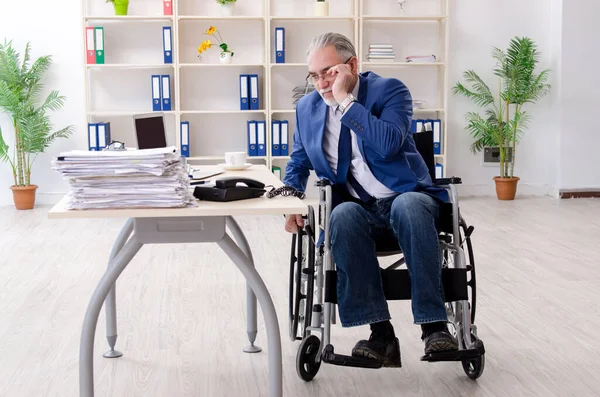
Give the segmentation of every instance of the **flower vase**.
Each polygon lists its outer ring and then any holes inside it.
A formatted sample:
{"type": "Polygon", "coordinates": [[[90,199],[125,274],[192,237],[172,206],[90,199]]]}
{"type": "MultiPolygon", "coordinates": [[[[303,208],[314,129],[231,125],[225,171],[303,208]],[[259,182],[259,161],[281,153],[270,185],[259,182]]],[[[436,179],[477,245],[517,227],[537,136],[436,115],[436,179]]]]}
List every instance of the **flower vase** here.
{"type": "Polygon", "coordinates": [[[236,4],[232,2],[230,3],[223,4],[220,6],[220,10],[221,16],[232,16],[233,14],[234,8],[234,4],[236,4]]]}
{"type": "Polygon", "coordinates": [[[314,6],[314,14],[315,16],[324,17],[329,15],[329,11],[328,2],[322,1],[317,1],[314,6]]]}
{"type": "Polygon", "coordinates": [[[219,60],[220,58],[220,63],[225,64],[230,64],[232,60],[232,56],[231,52],[221,52],[220,55],[219,60]]]}

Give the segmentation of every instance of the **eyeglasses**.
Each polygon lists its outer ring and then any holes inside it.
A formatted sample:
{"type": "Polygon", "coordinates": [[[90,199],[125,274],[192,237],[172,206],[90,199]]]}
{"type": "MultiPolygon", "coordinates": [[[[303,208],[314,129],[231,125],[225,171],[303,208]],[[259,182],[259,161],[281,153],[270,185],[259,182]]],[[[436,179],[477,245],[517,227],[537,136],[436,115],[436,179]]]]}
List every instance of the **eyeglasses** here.
{"type": "Polygon", "coordinates": [[[112,141],[111,143],[101,150],[104,150],[102,151],[119,150],[126,150],[125,145],[123,142],[117,141],[112,141]]]}
{"type": "MultiPolygon", "coordinates": [[[[309,85],[314,86],[318,83],[321,79],[327,81],[332,81],[335,79],[335,75],[328,74],[329,70],[334,66],[331,66],[322,74],[309,73],[306,77],[306,80],[309,85]]],[[[351,57],[347,59],[344,63],[344,64],[348,64],[348,62],[353,58],[351,55],[351,57]]]]}

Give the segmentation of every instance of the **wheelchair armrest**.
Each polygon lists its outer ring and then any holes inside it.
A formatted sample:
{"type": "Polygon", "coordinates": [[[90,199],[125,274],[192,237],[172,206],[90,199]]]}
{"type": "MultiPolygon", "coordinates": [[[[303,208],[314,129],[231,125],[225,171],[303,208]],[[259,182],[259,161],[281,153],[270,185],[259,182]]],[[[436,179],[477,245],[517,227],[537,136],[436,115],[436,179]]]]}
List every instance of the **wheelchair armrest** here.
{"type": "Polygon", "coordinates": [[[436,178],[433,182],[434,185],[442,185],[457,184],[461,184],[462,182],[461,178],[459,177],[452,177],[448,178],[436,178]]]}
{"type": "Polygon", "coordinates": [[[330,181],[327,179],[319,179],[321,180],[317,180],[314,185],[318,187],[322,187],[326,186],[331,185],[331,181],[330,181]]]}

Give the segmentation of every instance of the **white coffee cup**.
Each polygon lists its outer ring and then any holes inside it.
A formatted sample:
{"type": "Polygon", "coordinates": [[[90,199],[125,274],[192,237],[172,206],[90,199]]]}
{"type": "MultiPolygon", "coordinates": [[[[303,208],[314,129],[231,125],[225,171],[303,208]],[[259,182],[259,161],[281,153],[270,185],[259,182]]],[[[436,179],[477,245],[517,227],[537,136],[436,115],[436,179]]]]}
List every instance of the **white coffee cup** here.
{"type": "Polygon", "coordinates": [[[230,166],[239,167],[244,166],[246,163],[247,153],[245,152],[226,152],[225,155],[225,161],[226,165],[230,166]]]}

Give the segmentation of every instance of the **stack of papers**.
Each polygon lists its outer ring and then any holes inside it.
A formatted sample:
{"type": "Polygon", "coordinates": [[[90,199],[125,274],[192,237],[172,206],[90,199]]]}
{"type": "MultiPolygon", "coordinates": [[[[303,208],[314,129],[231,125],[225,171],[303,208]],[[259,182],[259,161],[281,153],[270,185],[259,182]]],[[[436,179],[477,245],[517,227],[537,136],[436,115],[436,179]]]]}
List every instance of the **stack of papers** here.
{"type": "Polygon", "coordinates": [[[393,61],[395,58],[395,54],[393,50],[393,44],[375,43],[369,45],[369,51],[367,57],[368,60],[373,60],[384,61],[382,60],[393,61]]]}
{"type": "Polygon", "coordinates": [[[414,56],[407,56],[406,58],[406,62],[427,63],[435,63],[437,59],[435,55],[418,55],[414,56]]]}
{"type": "Polygon", "coordinates": [[[186,167],[174,146],[165,148],[119,151],[72,151],[62,153],[52,161],[53,168],[69,181],[70,187],[65,208],[78,210],[108,208],[114,209],[123,208],[167,208],[192,207],[198,205],[190,190],[190,182],[186,167]]]}

